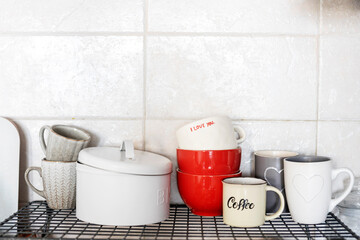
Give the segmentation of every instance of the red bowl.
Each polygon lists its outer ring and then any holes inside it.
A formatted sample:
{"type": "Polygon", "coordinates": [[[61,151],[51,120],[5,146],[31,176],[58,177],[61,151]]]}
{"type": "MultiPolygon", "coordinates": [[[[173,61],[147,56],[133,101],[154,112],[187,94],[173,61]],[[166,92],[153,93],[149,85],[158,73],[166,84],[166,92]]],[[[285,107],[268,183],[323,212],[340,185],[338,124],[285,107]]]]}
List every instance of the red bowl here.
{"type": "Polygon", "coordinates": [[[177,148],[177,160],[180,171],[187,173],[205,175],[212,175],[231,174],[236,173],[239,171],[241,160],[241,148],[232,149],[228,150],[186,150],[177,148]]]}
{"type": "Polygon", "coordinates": [[[218,175],[202,175],[190,174],[182,172],[178,168],[177,173],[177,181],[179,192],[185,204],[190,208],[191,212],[197,215],[204,216],[218,216],[222,215],[222,192],[223,188],[222,184],[222,180],[226,178],[233,177],[239,177],[243,174],[240,171],[234,174],[218,175]]]}

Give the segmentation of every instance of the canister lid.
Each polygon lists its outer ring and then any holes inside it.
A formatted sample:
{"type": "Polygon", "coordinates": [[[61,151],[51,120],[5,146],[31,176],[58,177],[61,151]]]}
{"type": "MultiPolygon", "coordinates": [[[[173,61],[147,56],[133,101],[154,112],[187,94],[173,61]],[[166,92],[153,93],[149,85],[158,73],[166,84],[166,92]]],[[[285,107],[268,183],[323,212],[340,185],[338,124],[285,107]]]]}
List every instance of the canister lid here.
{"type": "Polygon", "coordinates": [[[131,141],[125,140],[121,148],[111,147],[94,147],[86,148],[80,151],[78,159],[79,162],[86,165],[97,168],[114,172],[142,175],[162,175],[172,173],[172,164],[170,160],[163,156],[145,151],[135,150],[131,141]]]}

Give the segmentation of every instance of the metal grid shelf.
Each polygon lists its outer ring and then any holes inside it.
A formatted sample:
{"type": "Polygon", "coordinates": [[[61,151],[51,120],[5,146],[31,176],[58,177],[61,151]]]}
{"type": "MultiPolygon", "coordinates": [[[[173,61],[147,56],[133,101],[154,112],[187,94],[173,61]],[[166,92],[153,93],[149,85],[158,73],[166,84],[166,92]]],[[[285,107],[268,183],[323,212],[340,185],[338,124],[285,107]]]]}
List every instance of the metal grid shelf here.
{"type": "Polygon", "coordinates": [[[278,218],[271,221],[267,221],[263,226],[252,228],[241,228],[231,227],[223,223],[222,217],[203,217],[192,214],[186,206],[180,205],[172,205],[170,211],[170,218],[160,223],[141,226],[123,227],[106,226],[86,223],[76,218],[75,214],[75,210],[53,210],[48,208],[45,201],[35,201],[30,203],[11,216],[0,224],[0,238],[42,238],[97,239],[277,239],[281,238],[286,239],[312,239],[317,238],[340,239],[360,239],[357,235],[353,232],[332,213],[329,214],[325,223],[314,225],[301,225],[292,221],[290,214],[283,214],[278,218]]]}

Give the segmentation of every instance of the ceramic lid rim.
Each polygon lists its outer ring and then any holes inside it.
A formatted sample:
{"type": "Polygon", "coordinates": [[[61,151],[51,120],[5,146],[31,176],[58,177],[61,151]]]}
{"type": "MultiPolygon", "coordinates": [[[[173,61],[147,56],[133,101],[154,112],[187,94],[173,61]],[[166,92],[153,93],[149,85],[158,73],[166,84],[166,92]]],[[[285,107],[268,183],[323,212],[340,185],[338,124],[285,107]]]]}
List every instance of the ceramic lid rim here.
{"type": "Polygon", "coordinates": [[[78,159],[78,162],[86,165],[92,167],[98,168],[104,170],[121,173],[133,174],[140,175],[161,175],[168,174],[172,172],[172,165],[171,161],[167,158],[163,156],[153,153],[144,151],[136,150],[134,151],[135,155],[134,160],[125,158],[125,151],[121,151],[120,148],[112,147],[89,147],[91,148],[86,148],[80,151],[78,159]],[[100,156],[102,152],[105,156],[100,156]]]}

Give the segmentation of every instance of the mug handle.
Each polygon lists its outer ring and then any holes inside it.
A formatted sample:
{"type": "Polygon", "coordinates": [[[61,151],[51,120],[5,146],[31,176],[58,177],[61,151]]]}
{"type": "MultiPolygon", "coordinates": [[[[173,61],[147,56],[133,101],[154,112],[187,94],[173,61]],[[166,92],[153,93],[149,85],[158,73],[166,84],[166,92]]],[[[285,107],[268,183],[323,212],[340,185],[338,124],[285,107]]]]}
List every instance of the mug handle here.
{"type": "Polygon", "coordinates": [[[281,192],[276,188],[272,186],[266,186],[266,191],[274,191],[280,198],[280,206],[278,210],[274,214],[270,215],[265,215],[265,220],[271,220],[277,218],[283,212],[285,204],[284,203],[284,198],[281,192]]]}
{"type": "Polygon", "coordinates": [[[332,177],[332,181],[333,180],[342,172],[344,172],[348,174],[350,178],[350,182],[349,185],[342,194],[338,197],[334,199],[331,199],[328,212],[329,211],[330,213],[335,207],[337,205],[350,193],[354,184],[354,176],[351,170],[350,170],[346,168],[341,168],[337,169],[333,169],[331,173],[332,177]]]}
{"type": "Polygon", "coordinates": [[[242,130],[244,129],[238,126],[234,126],[234,131],[238,133],[240,138],[238,139],[236,139],[236,141],[238,145],[244,141],[246,137],[246,134],[244,130],[242,130]]]}
{"type": "Polygon", "coordinates": [[[46,155],[46,148],[47,148],[44,137],[44,133],[46,129],[50,131],[51,129],[51,127],[47,125],[46,125],[42,127],[41,128],[39,134],[39,138],[41,147],[45,155],[46,155]]]}
{"type": "Polygon", "coordinates": [[[44,191],[39,190],[31,184],[31,183],[29,179],[29,173],[33,170],[37,171],[39,174],[41,178],[42,176],[42,169],[39,167],[30,167],[25,171],[24,178],[25,176],[25,180],[28,186],[35,192],[42,197],[45,198],[45,196],[44,191]]]}

